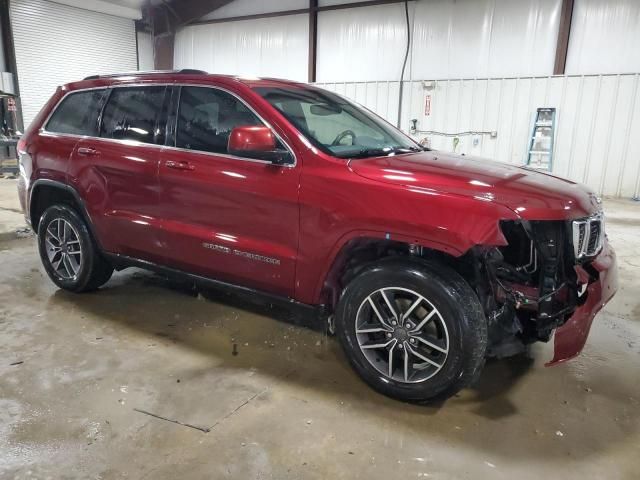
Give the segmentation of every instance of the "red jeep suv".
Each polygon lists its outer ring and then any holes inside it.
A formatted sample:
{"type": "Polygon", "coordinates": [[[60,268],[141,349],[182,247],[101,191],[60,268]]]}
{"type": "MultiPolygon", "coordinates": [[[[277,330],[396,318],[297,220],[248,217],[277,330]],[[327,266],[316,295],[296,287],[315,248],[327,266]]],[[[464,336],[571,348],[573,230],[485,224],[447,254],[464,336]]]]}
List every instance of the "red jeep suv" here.
{"type": "Polygon", "coordinates": [[[21,174],[19,190],[25,215],[38,236],[39,253],[49,277],[61,288],[76,292],[98,289],[116,271],[132,265],[224,288],[233,288],[308,307],[336,333],[355,371],[375,389],[394,398],[418,402],[448,397],[475,380],[487,357],[506,357],[523,351],[529,343],[549,340],[555,331],[555,364],[577,355],[584,346],[594,316],[613,295],[617,284],[615,255],[605,236],[601,200],[582,185],[526,168],[428,150],[366,109],[342,97],[310,85],[280,80],[211,75],[193,70],[90,77],[59,88],[32,123],[18,146],[21,174]]]}

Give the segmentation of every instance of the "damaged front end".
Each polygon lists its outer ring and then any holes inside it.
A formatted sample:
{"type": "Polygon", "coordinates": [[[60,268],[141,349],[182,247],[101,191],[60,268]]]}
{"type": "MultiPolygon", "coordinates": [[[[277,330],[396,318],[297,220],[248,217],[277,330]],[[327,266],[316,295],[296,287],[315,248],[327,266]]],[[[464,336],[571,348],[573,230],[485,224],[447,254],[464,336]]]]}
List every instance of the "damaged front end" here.
{"type": "Polygon", "coordinates": [[[523,352],[528,344],[538,341],[547,342],[556,330],[556,351],[552,364],[566,360],[578,354],[584,345],[593,317],[615,292],[617,278],[608,271],[615,270],[615,256],[606,241],[602,216],[598,214],[588,218],[572,221],[536,221],[516,220],[500,222],[507,245],[498,247],[478,247],[474,249],[476,289],[481,300],[488,320],[489,340],[487,356],[506,357],[523,352]]]}

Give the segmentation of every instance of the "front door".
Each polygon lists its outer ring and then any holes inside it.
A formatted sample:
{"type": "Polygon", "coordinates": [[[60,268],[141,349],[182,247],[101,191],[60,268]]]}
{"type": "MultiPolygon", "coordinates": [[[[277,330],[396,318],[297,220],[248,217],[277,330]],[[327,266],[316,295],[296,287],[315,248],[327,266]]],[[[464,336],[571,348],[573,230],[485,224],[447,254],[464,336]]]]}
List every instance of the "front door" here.
{"type": "Polygon", "coordinates": [[[236,126],[264,125],[255,113],[235,95],[213,87],[181,87],[175,127],[174,145],[163,150],[160,166],[161,204],[164,218],[163,229],[168,261],[173,267],[190,272],[283,295],[293,294],[298,239],[299,217],[298,192],[300,165],[295,164],[293,154],[289,165],[274,165],[270,161],[229,155],[227,145],[231,130],[236,126]]]}

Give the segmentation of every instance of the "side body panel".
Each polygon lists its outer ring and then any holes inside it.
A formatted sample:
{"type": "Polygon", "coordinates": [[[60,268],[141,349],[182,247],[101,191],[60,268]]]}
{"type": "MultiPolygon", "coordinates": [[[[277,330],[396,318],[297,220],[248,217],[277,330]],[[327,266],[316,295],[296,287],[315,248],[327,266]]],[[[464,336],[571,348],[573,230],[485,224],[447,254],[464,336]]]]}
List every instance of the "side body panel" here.
{"type": "MultiPolygon", "coordinates": [[[[516,212],[521,190],[514,188],[510,197],[510,185],[500,183],[502,195],[498,198],[490,194],[491,182],[478,182],[475,173],[462,163],[453,165],[434,158],[443,167],[431,177],[432,168],[426,163],[415,168],[414,180],[396,178],[405,174],[391,171],[398,165],[375,161],[356,172],[347,161],[327,156],[310,145],[280,113],[252,90],[253,85],[280,84],[274,80],[247,81],[213,76],[156,74],[145,76],[144,82],[155,82],[224,87],[243,97],[292,147],[298,159],[296,168],[290,169],[220,157],[212,164],[212,156],[158,147],[113,142],[103,147],[91,138],[92,145],[109,150],[109,158],[92,161],[95,166],[84,166],[79,158],[73,158],[68,181],[81,193],[106,249],[139,257],[146,252],[152,257],[165,260],[179,268],[291,296],[305,303],[320,303],[323,285],[334,260],[345,245],[357,238],[380,238],[414,243],[459,256],[477,244],[500,245],[505,242],[499,227],[500,219],[515,219],[533,214],[528,209],[516,212]],[[166,171],[164,163],[169,160],[194,162],[196,171],[166,171]],[[235,260],[225,253],[226,247],[240,251],[235,260]],[[279,259],[281,269],[274,270],[268,259],[279,259]],[[461,189],[441,189],[449,180],[461,189]],[[162,207],[154,210],[154,204],[161,196],[162,207]],[[452,167],[458,170],[457,176],[451,177],[452,167]],[[461,186],[469,184],[475,188],[465,190],[461,186]]],[[[554,219],[569,218],[576,213],[541,188],[537,194],[535,214],[554,219]]],[[[52,158],[38,156],[35,176],[65,178],[66,165],[52,158]]],[[[66,89],[143,83],[134,76],[112,80],[100,79],[70,84],[66,89]]],[[[30,148],[37,152],[43,139],[38,137],[30,142],[30,148]]]]}
{"type": "Polygon", "coordinates": [[[163,152],[160,170],[162,207],[168,264],[179,269],[288,296],[292,295],[298,244],[299,212],[298,201],[299,169],[272,165],[266,162],[257,162],[211,154],[191,152],[168,148],[163,152]],[[168,167],[166,162],[183,162],[188,169],[180,170],[168,167]]]}
{"type": "MultiPolygon", "coordinates": [[[[274,108],[265,100],[251,90],[245,95],[252,98],[255,106],[263,108],[264,115],[273,125],[282,129],[297,150],[299,160],[303,165],[300,178],[300,233],[294,298],[302,303],[317,304],[325,302],[322,294],[323,286],[334,263],[343,248],[354,240],[366,238],[387,239],[417,244],[459,257],[476,244],[504,245],[505,241],[499,226],[500,219],[518,219],[518,213],[486,196],[472,196],[438,191],[420,186],[387,183],[361,176],[352,170],[349,161],[328,156],[314,147],[274,108]]],[[[258,85],[268,84],[270,80],[258,81],[258,85]]]]}
{"type": "Polygon", "coordinates": [[[390,185],[361,177],[352,172],[346,161],[326,159],[315,161],[307,157],[301,180],[300,202],[301,206],[301,227],[296,288],[296,299],[308,303],[322,302],[321,292],[328,273],[340,250],[352,240],[362,238],[373,238],[412,243],[444,252],[453,256],[460,256],[476,244],[503,245],[505,241],[499,227],[499,219],[515,219],[519,217],[511,210],[491,201],[441,193],[419,188],[407,188],[401,185],[390,185]]]}
{"type": "MultiPolygon", "coordinates": [[[[299,189],[302,164],[300,160],[292,165],[275,165],[268,161],[237,157],[232,155],[167,147],[163,152],[160,164],[160,177],[164,238],[169,266],[202,275],[284,296],[293,296],[299,235],[299,189]]],[[[288,135],[279,125],[271,124],[268,114],[251,97],[251,91],[237,82],[209,84],[237,97],[280,136],[287,144],[291,145],[288,135]]]]}
{"type": "Polygon", "coordinates": [[[160,262],[165,261],[161,239],[161,216],[159,201],[158,166],[162,147],[136,142],[120,141],[98,138],[84,138],[79,141],[69,164],[68,175],[68,183],[77,190],[84,201],[87,212],[91,218],[103,249],[109,252],[122,254],[151,261],[160,262]]]}
{"type": "Polygon", "coordinates": [[[66,184],[66,171],[69,158],[78,139],[61,136],[43,134],[39,132],[40,127],[53,108],[66,93],[64,89],[59,88],[35,118],[25,132],[19,146],[24,145],[24,151],[17,151],[20,158],[20,175],[18,183],[18,189],[21,203],[26,219],[30,224],[38,219],[30,219],[30,207],[33,184],[36,180],[41,179],[52,180],[66,184]]]}
{"type": "Polygon", "coordinates": [[[80,140],[76,137],[72,137],[63,135],[49,134],[39,132],[35,134],[29,149],[33,171],[31,176],[31,180],[44,179],[66,183],[66,172],[76,144],[80,140]]]}

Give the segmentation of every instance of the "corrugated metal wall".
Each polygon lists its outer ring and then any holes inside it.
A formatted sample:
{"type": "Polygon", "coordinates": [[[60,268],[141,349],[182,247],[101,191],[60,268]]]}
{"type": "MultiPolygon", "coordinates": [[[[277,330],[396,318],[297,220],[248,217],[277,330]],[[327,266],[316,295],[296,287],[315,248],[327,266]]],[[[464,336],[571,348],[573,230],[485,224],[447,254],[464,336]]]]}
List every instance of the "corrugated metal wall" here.
{"type": "Polygon", "coordinates": [[[192,26],[180,30],[175,38],[174,64],[175,68],[197,68],[216,73],[249,76],[268,76],[307,81],[308,43],[308,15],[299,15],[192,26]]]}
{"type": "MultiPolygon", "coordinates": [[[[432,78],[455,78],[552,74],[553,68],[561,0],[522,0],[518,1],[496,0],[432,0],[409,2],[409,16],[412,44],[405,79],[432,78]]],[[[372,7],[320,12],[318,19],[318,64],[317,79],[324,82],[337,81],[397,80],[400,76],[407,34],[404,4],[391,4],[372,7]]]]}
{"type": "MultiPolygon", "coordinates": [[[[403,102],[402,128],[408,131],[411,118],[418,120],[418,129],[454,133],[466,130],[498,131],[496,139],[488,135],[458,137],[456,151],[518,164],[524,163],[535,110],[541,107],[558,108],[553,172],[585,183],[607,195],[630,197],[639,195],[640,118],[637,74],[640,70],[640,0],[575,0],[566,72],[577,75],[614,73],[623,75],[548,77],[552,74],[562,0],[418,0],[409,2],[411,42],[403,102]],[[432,92],[424,89],[422,82],[411,79],[438,79],[432,92]],[[431,114],[425,115],[425,95],[430,94],[431,114]]],[[[369,107],[396,124],[400,76],[407,32],[403,3],[319,12],[317,81],[369,107]]],[[[308,15],[190,26],[178,32],[175,67],[201,68],[213,72],[307,80],[308,15]]],[[[218,18],[307,7],[307,0],[283,0],[279,2],[235,1],[209,15],[218,18]]],[[[430,136],[434,147],[453,151],[453,137],[430,136]]],[[[320,7],[359,0],[319,0],[320,7]]]]}
{"type": "MultiPolygon", "coordinates": [[[[555,174],[585,183],[598,192],[607,196],[636,197],[640,196],[640,103],[639,74],[628,75],[567,76],[450,80],[405,82],[403,101],[402,129],[409,132],[412,119],[416,119],[418,131],[434,131],[450,134],[469,131],[488,132],[484,134],[450,136],[418,133],[413,137],[422,141],[426,136],[433,148],[489,158],[514,164],[525,164],[536,108],[553,107],[557,109],[553,170],[555,174]],[[498,132],[494,139],[489,135],[492,131],[498,132]],[[425,109],[428,97],[431,109],[425,109]]],[[[317,85],[344,95],[369,108],[395,124],[397,117],[398,82],[337,82],[317,85]]]]}
{"type": "Polygon", "coordinates": [[[597,74],[620,73],[635,73],[640,71],[640,0],[575,0],[566,69],[566,74],[597,74]]]}
{"type": "Polygon", "coordinates": [[[133,20],[59,4],[44,0],[11,0],[10,5],[24,122],[26,127],[59,85],[94,74],[136,70],[136,40],[133,20]]]}
{"type": "MultiPolygon", "coordinates": [[[[414,0],[409,2],[409,17],[412,42],[405,79],[437,78],[476,78],[551,75],[553,68],[562,0],[414,0]]],[[[305,69],[293,64],[306,62],[308,43],[308,15],[295,16],[226,23],[185,27],[177,34],[176,67],[210,68],[215,71],[262,75],[276,71],[277,76],[306,81],[305,69]],[[286,48],[287,56],[277,48],[286,48]],[[245,52],[246,47],[252,48],[254,52],[245,52]]],[[[318,56],[317,79],[324,82],[347,81],[399,80],[407,33],[403,3],[393,4],[320,12],[318,16],[318,56]]],[[[635,73],[640,71],[640,0],[575,0],[566,70],[567,74],[635,73]]],[[[307,8],[309,0],[282,0],[266,2],[235,0],[202,19],[212,19],[307,8]]],[[[361,0],[319,0],[319,6],[350,3],[361,0]]]]}
{"type": "Polygon", "coordinates": [[[154,47],[152,35],[146,32],[139,31],[135,34],[137,35],[138,57],[138,70],[145,71],[154,70],[155,67],[154,62],[154,47]]]}
{"type": "MultiPolygon", "coordinates": [[[[561,0],[419,0],[409,2],[410,26],[412,34],[412,46],[405,78],[452,78],[512,75],[552,74],[561,0]]],[[[305,81],[307,77],[308,39],[308,15],[302,15],[199,25],[183,28],[177,34],[174,61],[175,68],[201,68],[216,72],[281,77],[305,81]]],[[[400,75],[407,34],[404,4],[391,4],[320,12],[318,18],[317,81],[350,81],[397,80],[400,75]]],[[[249,0],[236,0],[202,19],[206,20],[308,7],[308,0],[283,0],[276,2],[257,2],[249,0]]],[[[321,6],[350,2],[343,0],[326,0],[318,2],[321,6]]]]}

